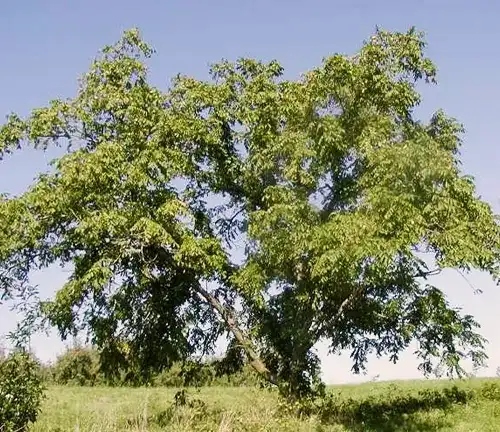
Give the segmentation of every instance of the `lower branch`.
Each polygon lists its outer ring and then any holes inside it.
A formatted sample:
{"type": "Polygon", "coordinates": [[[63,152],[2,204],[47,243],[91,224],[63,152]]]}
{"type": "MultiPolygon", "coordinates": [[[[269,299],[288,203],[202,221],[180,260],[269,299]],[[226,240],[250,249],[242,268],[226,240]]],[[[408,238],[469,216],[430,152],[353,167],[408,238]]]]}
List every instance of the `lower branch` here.
{"type": "Polygon", "coordinates": [[[243,349],[250,360],[250,364],[254,369],[258,373],[262,376],[269,382],[274,385],[278,385],[278,381],[269,370],[253,346],[252,342],[239,327],[233,314],[227,308],[222,305],[216,297],[200,286],[199,285],[196,289],[199,295],[209,303],[219,314],[227,325],[229,329],[243,349]]]}
{"type": "Polygon", "coordinates": [[[343,300],[336,312],[327,322],[319,325],[313,331],[316,338],[319,338],[321,334],[326,327],[331,327],[335,325],[342,317],[345,313],[346,309],[353,305],[353,304],[362,294],[364,290],[364,285],[359,285],[343,300]]]}

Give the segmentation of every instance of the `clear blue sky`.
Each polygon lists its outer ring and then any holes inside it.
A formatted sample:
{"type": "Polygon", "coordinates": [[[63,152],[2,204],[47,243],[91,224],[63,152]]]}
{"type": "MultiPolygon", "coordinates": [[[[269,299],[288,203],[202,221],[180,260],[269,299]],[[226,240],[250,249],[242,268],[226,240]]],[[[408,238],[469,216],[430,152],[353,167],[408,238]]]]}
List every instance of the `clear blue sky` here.
{"type": "MultiPolygon", "coordinates": [[[[499,134],[500,88],[497,76],[500,63],[500,2],[489,0],[378,0],[316,0],[190,1],[170,0],[166,1],[94,0],[79,1],[35,0],[4,1],[0,10],[0,117],[12,111],[24,114],[54,98],[75,95],[78,76],[82,74],[101,47],[118,39],[123,30],[137,26],[158,51],[151,63],[152,81],[165,88],[177,72],[205,78],[208,64],[223,58],[233,59],[244,56],[279,60],[286,69],[286,77],[295,77],[318,64],[323,57],[338,52],[353,53],[378,25],[389,30],[405,30],[413,25],[426,32],[429,45],[428,52],[439,67],[438,86],[425,89],[423,106],[419,111],[423,118],[440,107],[464,123],[467,131],[463,153],[464,170],[476,177],[479,193],[499,211],[500,149],[497,143],[499,134]]],[[[490,369],[482,373],[491,375],[500,363],[500,298],[499,289],[482,274],[474,274],[469,277],[471,283],[485,292],[478,297],[458,274],[451,272],[439,276],[439,281],[455,304],[476,315],[483,326],[483,334],[489,339],[490,369]]],[[[325,349],[320,347],[324,360],[324,375],[328,382],[356,381],[379,375],[383,379],[417,377],[415,362],[408,353],[396,367],[385,361],[370,362],[368,377],[353,377],[349,371],[349,358],[326,357],[325,349]]],[[[0,190],[17,193],[26,188],[36,173],[45,167],[47,156],[31,151],[24,151],[2,163],[0,171],[0,190]]],[[[36,337],[34,347],[42,359],[53,358],[63,346],[53,337],[36,337]]],[[[57,269],[35,276],[42,290],[48,295],[66,278],[57,269]]],[[[10,330],[16,318],[3,307],[0,311],[0,334],[10,330]]]]}

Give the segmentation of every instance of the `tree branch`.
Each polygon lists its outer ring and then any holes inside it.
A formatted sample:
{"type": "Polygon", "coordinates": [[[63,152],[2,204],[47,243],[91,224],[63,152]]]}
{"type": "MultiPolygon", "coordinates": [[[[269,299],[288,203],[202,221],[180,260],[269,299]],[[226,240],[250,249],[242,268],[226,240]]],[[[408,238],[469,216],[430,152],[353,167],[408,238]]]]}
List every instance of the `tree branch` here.
{"type": "Polygon", "coordinates": [[[320,325],[317,329],[313,330],[313,332],[316,338],[319,338],[321,334],[325,327],[330,327],[336,324],[340,319],[344,313],[347,308],[352,305],[353,302],[361,295],[364,290],[363,285],[360,285],[352,291],[342,302],[336,312],[330,320],[322,326],[320,325]]]}
{"type": "Polygon", "coordinates": [[[414,276],[417,277],[421,277],[425,279],[429,276],[440,274],[442,270],[441,268],[434,268],[436,269],[425,271],[421,271],[414,276]]]}
{"type": "Polygon", "coordinates": [[[269,382],[275,385],[278,385],[277,378],[273,376],[260,357],[254,348],[252,343],[250,340],[239,327],[233,314],[225,307],[221,304],[217,298],[199,285],[195,289],[200,296],[205,300],[216,310],[227,325],[228,328],[245,351],[250,360],[250,363],[253,368],[269,382]]]}

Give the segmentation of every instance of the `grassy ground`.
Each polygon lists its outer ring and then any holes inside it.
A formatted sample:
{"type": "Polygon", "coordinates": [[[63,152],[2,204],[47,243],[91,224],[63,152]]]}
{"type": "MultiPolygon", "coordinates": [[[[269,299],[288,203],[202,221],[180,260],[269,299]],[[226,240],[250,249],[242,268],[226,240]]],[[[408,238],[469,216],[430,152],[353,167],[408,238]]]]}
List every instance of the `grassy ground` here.
{"type": "Polygon", "coordinates": [[[450,382],[419,382],[382,383],[335,387],[329,389],[333,395],[331,403],[318,414],[299,419],[282,411],[277,397],[273,392],[252,388],[220,388],[214,387],[188,391],[188,403],[180,406],[174,404],[175,389],[159,388],[114,388],[50,387],[39,420],[30,430],[38,432],[59,431],[197,431],[339,431],[420,431],[477,432],[500,431],[500,380],[470,380],[456,383],[457,387],[453,391],[450,382]]]}

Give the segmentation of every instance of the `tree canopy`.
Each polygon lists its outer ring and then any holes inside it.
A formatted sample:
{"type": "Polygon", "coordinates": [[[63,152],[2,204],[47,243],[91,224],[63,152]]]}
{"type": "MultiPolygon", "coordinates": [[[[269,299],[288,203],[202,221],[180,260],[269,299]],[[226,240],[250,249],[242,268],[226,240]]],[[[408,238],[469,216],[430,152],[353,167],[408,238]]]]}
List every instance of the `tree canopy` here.
{"type": "Polygon", "coordinates": [[[43,150],[53,146],[67,147],[67,153],[53,161],[53,171],[39,175],[28,190],[16,196],[2,195],[0,206],[0,295],[7,298],[29,283],[30,272],[57,263],[72,269],[71,275],[52,300],[41,304],[43,313],[64,337],[85,329],[112,372],[122,365],[147,373],[199,354],[210,353],[223,335],[228,335],[228,360],[239,361],[241,351],[260,374],[289,394],[302,395],[319,383],[319,360],[313,348],[318,341],[327,341],[332,352],[351,351],[354,372],[364,369],[369,353],[396,359],[415,340],[424,372],[440,366],[460,372],[460,360],[467,357],[480,364],[485,358],[476,320],[450,305],[442,290],[429,282],[429,276],[447,268],[484,270],[499,280],[500,231],[497,218],[476,193],[473,180],[460,170],[461,125],[440,110],[426,123],[415,118],[414,109],[420,103],[419,82],[435,82],[436,67],[425,55],[424,36],[413,29],[404,34],[379,30],[353,56],[333,55],[295,81],[284,78],[280,63],[244,59],[212,65],[208,81],[178,75],[166,91],[149,83],[146,64],[153,51],[136,30],[127,31],[116,45],[106,47],[81,79],[77,97],[53,101],[24,118],[12,113],[0,130],[1,157],[29,146],[43,150]]]}

